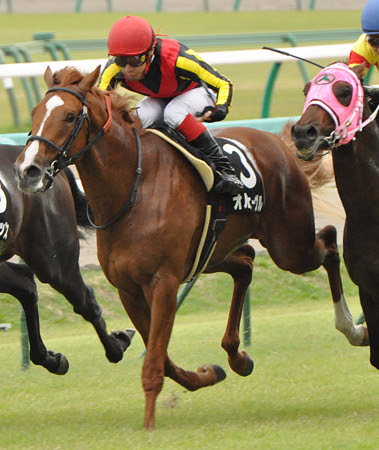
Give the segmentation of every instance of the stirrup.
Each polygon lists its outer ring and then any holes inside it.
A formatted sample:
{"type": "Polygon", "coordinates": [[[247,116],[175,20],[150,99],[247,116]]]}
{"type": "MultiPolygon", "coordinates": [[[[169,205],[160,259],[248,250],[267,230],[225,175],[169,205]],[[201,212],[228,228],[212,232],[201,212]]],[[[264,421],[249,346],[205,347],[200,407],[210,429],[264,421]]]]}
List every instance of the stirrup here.
{"type": "Polygon", "coordinates": [[[220,181],[215,185],[214,190],[217,193],[229,193],[235,195],[236,195],[243,192],[244,190],[244,186],[240,180],[234,175],[229,175],[223,174],[220,181]]]}

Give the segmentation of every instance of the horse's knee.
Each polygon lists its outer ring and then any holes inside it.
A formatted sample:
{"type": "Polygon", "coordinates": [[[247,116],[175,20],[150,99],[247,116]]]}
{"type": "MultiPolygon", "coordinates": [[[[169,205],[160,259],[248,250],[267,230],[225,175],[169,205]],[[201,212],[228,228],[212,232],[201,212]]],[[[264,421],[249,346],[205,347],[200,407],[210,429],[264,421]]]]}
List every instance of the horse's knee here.
{"type": "Polygon", "coordinates": [[[80,314],[83,318],[91,323],[97,319],[102,316],[102,310],[100,306],[97,302],[95,296],[93,288],[91,286],[85,285],[85,290],[83,296],[82,301],[78,302],[73,305],[74,311],[75,313],[80,314]]]}
{"type": "Polygon", "coordinates": [[[248,244],[246,244],[236,251],[229,257],[227,261],[228,265],[228,272],[234,279],[238,279],[242,283],[249,285],[252,279],[253,268],[254,264],[255,252],[254,248],[248,244]]]}

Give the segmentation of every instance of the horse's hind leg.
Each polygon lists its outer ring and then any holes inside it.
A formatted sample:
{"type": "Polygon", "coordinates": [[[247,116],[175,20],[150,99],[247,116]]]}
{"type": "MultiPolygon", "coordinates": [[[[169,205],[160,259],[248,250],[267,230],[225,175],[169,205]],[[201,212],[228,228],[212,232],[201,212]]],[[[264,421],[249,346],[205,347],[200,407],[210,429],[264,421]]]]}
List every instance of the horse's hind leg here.
{"type": "Polygon", "coordinates": [[[7,261],[0,264],[0,291],[11,295],[18,299],[22,306],[24,311],[28,332],[30,348],[30,359],[36,365],[40,365],[44,367],[50,372],[56,374],[65,374],[68,370],[68,362],[64,355],[47,350],[41,338],[38,308],[38,295],[36,285],[34,279],[34,275],[27,265],[23,264],[16,264],[7,261]]]}
{"type": "Polygon", "coordinates": [[[340,258],[336,238],[336,229],[332,226],[326,226],[316,234],[316,241],[320,241],[325,248],[326,252],[323,265],[328,275],[330,288],[332,295],[335,314],[335,325],[336,329],[343,333],[352,346],[364,346],[369,345],[367,328],[363,325],[355,325],[344,295],[340,271],[340,258]]]}
{"type": "Polygon", "coordinates": [[[252,373],[254,366],[252,358],[245,351],[239,352],[239,346],[240,342],[239,333],[240,324],[244,302],[248,288],[252,280],[253,266],[255,255],[255,251],[249,244],[245,244],[231,255],[219,265],[211,269],[215,272],[224,272],[230,274],[234,281],[234,287],[227,325],[222,341],[222,348],[227,352],[229,365],[233,371],[242,376],[246,376],[252,373]]]}

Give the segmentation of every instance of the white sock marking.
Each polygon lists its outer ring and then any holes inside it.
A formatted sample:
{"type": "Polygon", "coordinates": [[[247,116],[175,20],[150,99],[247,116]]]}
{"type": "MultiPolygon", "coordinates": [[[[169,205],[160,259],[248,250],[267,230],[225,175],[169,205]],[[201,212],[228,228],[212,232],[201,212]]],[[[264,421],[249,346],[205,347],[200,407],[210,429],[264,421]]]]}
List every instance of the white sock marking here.
{"type": "Polygon", "coordinates": [[[364,340],[365,334],[364,332],[365,328],[363,325],[354,325],[353,319],[346,301],[344,296],[342,295],[340,300],[338,303],[334,303],[335,317],[335,325],[336,329],[343,333],[351,344],[355,346],[360,346],[364,340]]]}

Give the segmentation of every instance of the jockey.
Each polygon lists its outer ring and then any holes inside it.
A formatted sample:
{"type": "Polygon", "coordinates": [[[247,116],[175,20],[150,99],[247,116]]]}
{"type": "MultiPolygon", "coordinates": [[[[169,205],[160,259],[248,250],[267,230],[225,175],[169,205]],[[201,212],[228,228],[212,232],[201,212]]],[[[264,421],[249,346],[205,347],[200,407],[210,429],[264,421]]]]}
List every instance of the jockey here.
{"type": "MultiPolygon", "coordinates": [[[[350,67],[365,63],[364,77],[367,73],[369,68],[374,65],[379,70],[379,0],[368,0],[362,11],[361,18],[361,25],[363,33],[354,44],[350,53],[348,63],[350,67]]],[[[377,86],[373,86],[366,89],[369,95],[368,99],[371,110],[375,110],[379,103],[379,91],[377,86]]],[[[375,118],[379,125],[379,115],[375,118]]]]}
{"type": "Polygon", "coordinates": [[[162,121],[180,132],[191,145],[199,149],[210,159],[219,175],[220,180],[215,187],[215,192],[237,194],[243,190],[243,185],[236,175],[233,167],[203,123],[224,120],[229,110],[232,97],[232,83],[199,57],[196,52],[175,40],[159,38],[145,19],[135,16],[127,16],[116,21],[109,32],[108,41],[108,52],[110,57],[100,77],[99,88],[103,90],[115,89],[117,85],[146,96],[137,104],[138,115],[144,129],[162,121]]]}
{"type": "Polygon", "coordinates": [[[354,44],[350,53],[348,62],[351,67],[358,65],[365,62],[366,67],[365,76],[369,68],[374,64],[378,70],[379,68],[379,0],[368,0],[363,9],[361,16],[361,24],[363,33],[354,44]]]}

